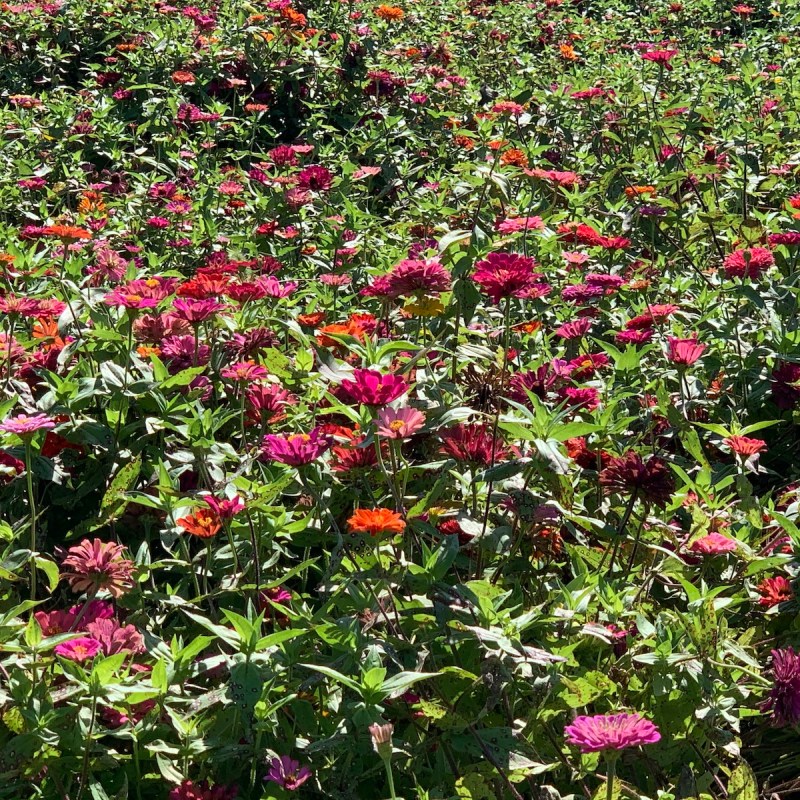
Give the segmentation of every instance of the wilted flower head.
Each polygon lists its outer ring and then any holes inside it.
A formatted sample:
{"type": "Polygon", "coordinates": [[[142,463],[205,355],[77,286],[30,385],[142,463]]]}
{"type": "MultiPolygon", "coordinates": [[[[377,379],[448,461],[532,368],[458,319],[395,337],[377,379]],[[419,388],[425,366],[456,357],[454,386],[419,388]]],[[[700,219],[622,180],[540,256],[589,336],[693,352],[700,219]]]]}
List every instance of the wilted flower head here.
{"type": "Polygon", "coordinates": [[[652,456],[645,462],[639,454],[634,451],[629,451],[622,456],[611,458],[600,474],[599,481],[607,493],[635,494],[641,499],[662,507],[668,504],[674,491],[674,482],[668,467],[659,457],[652,456]]]}
{"type": "Polygon", "coordinates": [[[62,577],[67,580],[73,592],[77,593],[86,592],[95,593],[100,590],[106,590],[114,597],[119,597],[134,586],[133,577],[134,563],[123,556],[124,547],[114,542],[104,542],[96,538],[92,540],[85,540],[70,548],[62,562],[62,577]]]}
{"type": "Polygon", "coordinates": [[[792,647],[772,650],[772,660],[773,685],[768,698],[761,708],[765,711],[771,711],[774,723],[776,726],[794,725],[800,722],[800,654],[796,653],[792,647]]]}
{"type": "Polygon", "coordinates": [[[272,759],[266,779],[277,784],[288,791],[294,791],[304,784],[312,775],[310,768],[306,766],[300,767],[299,762],[286,755],[272,759]]]}
{"type": "Polygon", "coordinates": [[[646,744],[657,743],[661,738],[659,730],[653,723],[637,714],[621,713],[613,715],[578,716],[571,725],[566,726],[565,731],[568,743],[579,748],[584,753],[607,751],[617,751],[646,744]]]}
{"type": "Polygon", "coordinates": [[[483,466],[487,466],[494,462],[504,460],[508,455],[508,450],[499,435],[495,436],[491,428],[485,425],[471,424],[462,424],[446,430],[440,434],[441,443],[440,452],[457,460],[468,462],[483,466]]]}

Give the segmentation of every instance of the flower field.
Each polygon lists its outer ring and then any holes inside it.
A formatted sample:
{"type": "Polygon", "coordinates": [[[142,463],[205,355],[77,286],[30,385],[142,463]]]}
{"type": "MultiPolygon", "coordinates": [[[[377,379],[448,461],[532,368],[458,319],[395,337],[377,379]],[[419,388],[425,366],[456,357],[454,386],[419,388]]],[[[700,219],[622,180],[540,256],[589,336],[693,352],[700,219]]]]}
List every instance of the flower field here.
{"type": "Polygon", "coordinates": [[[0,389],[0,800],[257,800],[299,797],[344,800],[791,800],[800,796],[800,619],[795,593],[800,564],[800,5],[784,0],[735,5],[708,0],[432,0],[201,1],[34,0],[0,4],[0,389]]]}

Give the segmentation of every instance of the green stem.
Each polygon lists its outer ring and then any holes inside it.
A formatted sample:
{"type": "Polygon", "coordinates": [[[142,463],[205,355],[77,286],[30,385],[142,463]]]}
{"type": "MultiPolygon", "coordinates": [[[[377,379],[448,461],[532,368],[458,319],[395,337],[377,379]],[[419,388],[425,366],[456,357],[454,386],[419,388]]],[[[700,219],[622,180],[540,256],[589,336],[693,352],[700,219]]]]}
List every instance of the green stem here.
{"type": "Polygon", "coordinates": [[[391,763],[391,759],[387,758],[383,760],[385,768],[390,792],[390,796],[391,800],[397,800],[393,777],[393,773],[391,763]]]}
{"type": "Polygon", "coordinates": [[[35,601],[36,597],[36,583],[37,579],[36,562],[36,524],[37,518],[33,486],[32,471],[32,462],[33,458],[30,438],[26,438],[25,443],[26,479],[28,500],[31,518],[30,527],[30,564],[31,574],[30,597],[31,601],[35,601]]]}

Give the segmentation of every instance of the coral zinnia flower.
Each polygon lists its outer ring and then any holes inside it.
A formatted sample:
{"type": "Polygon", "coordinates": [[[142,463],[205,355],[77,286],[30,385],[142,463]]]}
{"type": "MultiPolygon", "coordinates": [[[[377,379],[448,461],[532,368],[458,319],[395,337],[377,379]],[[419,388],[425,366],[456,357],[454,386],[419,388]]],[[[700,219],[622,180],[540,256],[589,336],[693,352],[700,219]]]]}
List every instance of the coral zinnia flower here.
{"type": "Polygon", "coordinates": [[[790,583],[784,576],[779,575],[772,578],[765,578],[756,588],[761,597],[758,604],[766,608],[770,608],[781,603],[791,601],[795,596],[790,583]]]}
{"type": "Polygon", "coordinates": [[[724,439],[724,443],[728,445],[733,452],[739,455],[748,457],[761,452],[766,449],[766,442],[763,440],[742,436],[734,435],[724,439]]]}
{"type": "Polygon", "coordinates": [[[666,464],[657,457],[650,457],[646,463],[636,451],[630,451],[619,457],[611,458],[600,474],[599,481],[607,493],[635,494],[641,499],[663,507],[670,501],[674,488],[672,476],[666,464]]]}
{"type": "Polygon", "coordinates": [[[57,225],[45,226],[41,232],[45,235],[61,239],[65,243],[91,239],[92,235],[90,231],[75,226],[56,224],[57,225]]]}
{"type": "Polygon", "coordinates": [[[70,548],[62,563],[63,572],[61,577],[67,580],[72,591],[76,593],[87,592],[95,593],[99,590],[107,590],[114,598],[119,597],[134,586],[132,577],[135,563],[123,556],[124,546],[111,542],[104,542],[96,538],[92,540],[85,540],[70,548]]]}
{"type": "Polygon", "coordinates": [[[188,533],[199,537],[205,539],[211,538],[217,534],[221,528],[221,521],[219,516],[213,508],[200,508],[194,514],[181,518],[175,522],[188,533]]]}
{"type": "Polygon", "coordinates": [[[617,751],[632,747],[659,742],[661,738],[659,730],[653,723],[637,714],[621,713],[613,715],[579,716],[572,724],[565,727],[565,733],[569,744],[576,746],[584,753],[607,751],[617,751]]]}
{"type": "Polygon", "coordinates": [[[717,532],[713,532],[694,541],[688,548],[691,552],[698,553],[704,555],[718,555],[735,551],[739,544],[733,539],[717,532]]]}
{"type": "Polygon", "coordinates": [[[772,667],[774,684],[767,701],[762,705],[762,710],[767,711],[771,710],[774,722],[777,726],[792,725],[797,724],[800,720],[800,654],[794,652],[793,647],[772,651],[773,663],[772,667]]]}
{"type": "Polygon", "coordinates": [[[373,406],[385,406],[408,391],[409,386],[401,376],[392,374],[384,375],[376,370],[366,369],[356,369],[353,374],[354,380],[342,380],[341,385],[342,389],[357,403],[373,406]]]}
{"type": "Polygon", "coordinates": [[[382,533],[402,533],[407,525],[400,514],[385,508],[371,509],[356,509],[353,515],[347,520],[348,530],[352,533],[368,534],[374,537],[382,533]]]}

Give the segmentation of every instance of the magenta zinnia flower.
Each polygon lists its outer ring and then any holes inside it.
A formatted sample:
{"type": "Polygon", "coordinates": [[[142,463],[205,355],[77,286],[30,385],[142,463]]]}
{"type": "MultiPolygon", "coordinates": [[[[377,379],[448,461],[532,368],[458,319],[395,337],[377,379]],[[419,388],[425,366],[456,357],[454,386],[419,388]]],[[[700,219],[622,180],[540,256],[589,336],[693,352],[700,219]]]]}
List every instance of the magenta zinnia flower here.
{"type": "Polygon", "coordinates": [[[659,730],[653,723],[637,714],[621,713],[613,715],[578,716],[571,725],[566,726],[565,731],[568,743],[577,747],[584,753],[607,751],[617,751],[646,744],[657,743],[661,738],[659,730]]]}
{"type": "Polygon", "coordinates": [[[270,434],[264,437],[262,444],[262,454],[266,459],[297,467],[306,465],[315,460],[330,447],[330,439],[321,433],[320,429],[315,429],[308,433],[281,435],[270,434]]]}
{"type": "Polygon", "coordinates": [[[768,698],[761,708],[765,711],[772,711],[773,719],[776,726],[794,725],[800,722],[800,653],[796,653],[792,647],[772,651],[772,659],[773,685],[768,698]]]}
{"type": "Polygon", "coordinates": [[[772,386],[771,391],[773,400],[779,409],[784,410],[794,408],[800,401],[800,364],[789,362],[777,362],[773,368],[772,377],[772,386]]]}
{"type": "Polygon", "coordinates": [[[77,663],[82,663],[92,658],[100,652],[101,648],[100,643],[91,637],[80,637],[57,645],[54,649],[55,654],[77,663]]]}
{"type": "Polygon", "coordinates": [[[23,438],[30,436],[40,430],[49,430],[56,427],[56,423],[45,414],[36,414],[30,416],[26,414],[20,414],[15,417],[9,417],[0,424],[0,431],[15,434],[23,438]]]}
{"type": "Polygon", "coordinates": [[[536,263],[533,258],[514,253],[499,253],[495,252],[487,255],[486,259],[477,262],[475,272],[471,278],[495,304],[505,297],[522,297],[531,287],[538,277],[533,271],[536,263]]]}
{"type": "Polygon", "coordinates": [[[311,776],[311,770],[306,766],[300,767],[299,762],[286,755],[273,758],[270,765],[270,770],[265,779],[274,782],[283,788],[289,791],[294,791],[304,784],[311,776]]]}
{"type": "Polygon", "coordinates": [[[373,406],[384,406],[406,393],[409,387],[405,380],[400,376],[392,374],[385,375],[375,370],[367,369],[355,369],[353,375],[354,380],[342,380],[341,385],[342,389],[357,403],[373,406]]]}
{"type": "Polygon", "coordinates": [[[177,317],[193,324],[197,324],[206,320],[212,317],[218,312],[226,308],[224,304],[208,299],[200,300],[179,298],[173,301],[174,312],[177,317]]]}
{"type": "Polygon", "coordinates": [[[687,366],[696,362],[702,355],[706,348],[706,344],[698,343],[696,338],[683,339],[674,337],[668,337],[668,358],[672,363],[683,366],[687,366]]]}

